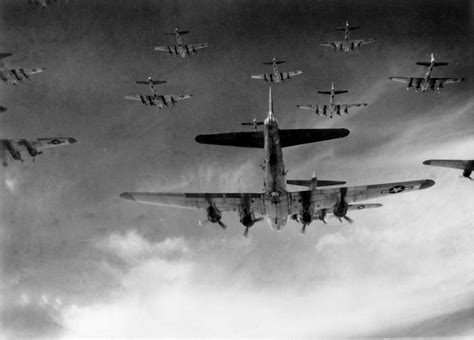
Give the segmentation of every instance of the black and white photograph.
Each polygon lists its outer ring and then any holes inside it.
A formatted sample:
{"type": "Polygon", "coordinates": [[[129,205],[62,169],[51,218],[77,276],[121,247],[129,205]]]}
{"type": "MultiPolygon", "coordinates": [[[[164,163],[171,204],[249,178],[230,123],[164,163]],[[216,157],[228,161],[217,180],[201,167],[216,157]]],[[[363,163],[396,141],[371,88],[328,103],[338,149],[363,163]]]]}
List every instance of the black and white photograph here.
{"type": "Polygon", "coordinates": [[[291,338],[474,338],[474,23],[474,0],[0,0],[0,265],[0,339],[291,338]]]}

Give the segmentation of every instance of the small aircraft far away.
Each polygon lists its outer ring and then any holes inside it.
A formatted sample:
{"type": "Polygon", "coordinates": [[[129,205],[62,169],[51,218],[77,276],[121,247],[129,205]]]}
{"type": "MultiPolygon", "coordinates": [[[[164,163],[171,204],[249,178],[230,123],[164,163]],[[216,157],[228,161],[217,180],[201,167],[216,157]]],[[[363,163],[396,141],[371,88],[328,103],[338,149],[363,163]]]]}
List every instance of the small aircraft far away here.
{"type": "Polygon", "coordinates": [[[7,167],[8,163],[8,155],[14,160],[24,162],[22,157],[21,152],[26,151],[33,159],[37,156],[43,153],[43,150],[56,147],[68,145],[76,143],[76,139],[72,138],[59,137],[55,138],[40,138],[31,140],[23,139],[0,139],[0,153],[2,160],[3,166],[7,167]]]}
{"type": "Polygon", "coordinates": [[[414,86],[416,93],[420,90],[424,92],[429,89],[438,91],[446,85],[459,82],[464,81],[464,78],[436,78],[432,77],[432,73],[435,67],[444,66],[449,64],[446,62],[439,62],[435,60],[433,53],[431,53],[431,62],[418,62],[415,64],[428,67],[428,69],[423,78],[419,77],[391,77],[388,79],[398,82],[407,83],[407,90],[414,86]]]}
{"type": "Polygon", "coordinates": [[[359,49],[363,45],[369,44],[376,41],[375,39],[358,39],[354,40],[349,38],[349,31],[361,28],[357,26],[350,26],[347,20],[345,27],[337,27],[336,30],[345,32],[344,36],[344,40],[335,41],[331,41],[326,43],[320,43],[321,46],[331,47],[335,51],[349,52],[355,50],[355,47],[359,49]]]}
{"type": "Polygon", "coordinates": [[[156,106],[160,109],[167,107],[173,106],[178,102],[176,101],[187,99],[193,96],[190,94],[181,94],[177,95],[171,94],[159,94],[156,90],[154,86],[155,85],[166,83],[166,81],[160,80],[153,80],[151,76],[145,81],[136,81],[137,84],[149,85],[151,95],[143,95],[125,96],[125,99],[141,102],[143,105],[150,106],[156,106]]]}
{"type": "MultiPolygon", "coordinates": [[[[10,84],[17,85],[17,83],[22,81],[26,79],[26,80],[30,80],[30,76],[37,73],[43,72],[46,68],[28,68],[30,69],[23,68],[19,68],[15,69],[6,67],[2,61],[0,67],[0,76],[1,80],[5,82],[10,84]]],[[[11,53],[0,53],[0,59],[6,58],[11,56],[11,53]]]]}
{"type": "Polygon", "coordinates": [[[278,69],[278,65],[287,62],[283,60],[277,60],[274,55],[272,61],[262,63],[265,65],[272,65],[273,71],[272,73],[255,75],[251,75],[251,79],[258,79],[266,81],[264,82],[269,82],[278,84],[290,79],[295,76],[299,75],[303,73],[301,70],[296,71],[284,72],[280,72],[278,69]]]}
{"type": "Polygon", "coordinates": [[[344,112],[345,114],[349,114],[349,109],[356,107],[360,107],[367,106],[367,103],[340,104],[334,103],[335,95],[349,92],[346,90],[335,90],[333,82],[330,91],[318,91],[318,93],[330,95],[329,101],[329,105],[324,104],[324,105],[313,104],[307,105],[297,105],[297,107],[301,109],[314,111],[313,112],[314,115],[320,115],[327,116],[333,118],[333,114],[341,115],[341,112],[344,112]]]}
{"type": "Polygon", "coordinates": [[[190,31],[180,31],[179,28],[175,28],[175,31],[171,33],[165,33],[165,35],[174,35],[176,39],[176,45],[158,46],[154,47],[154,50],[167,53],[171,55],[181,56],[183,58],[194,53],[197,53],[197,50],[205,48],[209,46],[208,43],[189,44],[185,44],[182,39],[182,35],[188,34],[190,31]]]}

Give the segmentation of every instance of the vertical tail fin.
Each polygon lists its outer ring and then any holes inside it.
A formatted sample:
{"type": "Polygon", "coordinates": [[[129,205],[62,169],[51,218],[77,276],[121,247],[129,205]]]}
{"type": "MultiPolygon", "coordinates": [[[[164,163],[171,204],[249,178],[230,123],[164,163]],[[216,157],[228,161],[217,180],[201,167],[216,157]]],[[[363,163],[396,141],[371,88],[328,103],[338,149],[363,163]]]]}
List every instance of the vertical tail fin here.
{"type": "Polygon", "coordinates": [[[273,106],[272,93],[272,89],[270,85],[269,90],[269,110],[268,115],[271,116],[273,115],[273,106]]]}
{"type": "Polygon", "coordinates": [[[434,62],[435,60],[434,55],[435,54],[431,53],[431,62],[434,62]]]}

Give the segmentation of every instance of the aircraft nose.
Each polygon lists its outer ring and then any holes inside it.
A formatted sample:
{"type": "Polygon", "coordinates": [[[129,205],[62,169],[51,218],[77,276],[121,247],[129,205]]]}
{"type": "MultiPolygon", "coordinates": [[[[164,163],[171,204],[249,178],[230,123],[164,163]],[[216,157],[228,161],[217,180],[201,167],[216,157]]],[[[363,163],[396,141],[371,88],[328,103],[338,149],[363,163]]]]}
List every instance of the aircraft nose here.
{"type": "Polygon", "coordinates": [[[425,165],[431,165],[431,160],[427,160],[422,163],[425,165]]]}
{"type": "Polygon", "coordinates": [[[127,192],[123,192],[125,193],[121,193],[120,196],[121,198],[129,200],[135,201],[135,200],[132,194],[131,194],[127,192]]]}
{"type": "Polygon", "coordinates": [[[77,142],[78,141],[74,138],[68,138],[68,142],[71,144],[73,144],[77,142]]]}

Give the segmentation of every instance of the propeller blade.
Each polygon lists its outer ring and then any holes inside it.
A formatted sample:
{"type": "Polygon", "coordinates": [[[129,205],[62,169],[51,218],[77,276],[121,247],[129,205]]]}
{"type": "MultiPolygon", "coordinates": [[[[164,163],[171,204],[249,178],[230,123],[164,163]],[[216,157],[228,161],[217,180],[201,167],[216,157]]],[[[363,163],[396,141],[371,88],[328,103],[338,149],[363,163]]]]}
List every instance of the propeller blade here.
{"type": "Polygon", "coordinates": [[[253,223],[259,222],[265,219],[263,218],[265,217],[260,217],[258,218],[257,218],[253,220],[255,222],[253,223]]]}
{"type": "Polygon", "coordinates": [[[244,233],[244,237],[248,238],[246,237],[248,237],[249,227],[246,227],[244,233]]]}
{"type": "Polygon", "coordinates": [[[227,227],[222,221],[221,221],[218,221],[218,223],[221,227],[224,231],[227,227]]]}
{"type": "Polygon", "coordinates": [[[354,222],[350,217],[346,216],[342,217],[351,224],[354,222]]]}
{"type": "Polygon", "coordinates": [[[306,230],[306,226],[308,225],[305,224],[304,223],[300,232],[301,235],[304,235],[306,230]]]}

